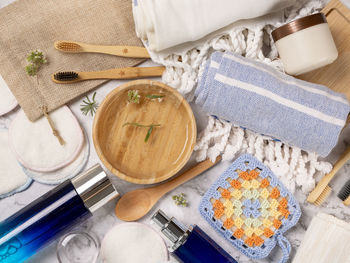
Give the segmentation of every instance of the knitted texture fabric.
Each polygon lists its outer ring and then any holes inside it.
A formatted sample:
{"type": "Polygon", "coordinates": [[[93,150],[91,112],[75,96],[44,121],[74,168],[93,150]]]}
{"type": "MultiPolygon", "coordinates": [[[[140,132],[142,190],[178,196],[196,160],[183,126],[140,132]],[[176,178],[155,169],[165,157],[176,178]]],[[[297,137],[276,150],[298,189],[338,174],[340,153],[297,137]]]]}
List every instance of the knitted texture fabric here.
{"type": "Polygon", "coordinates": [[[265,64],[230,52],[214,52],[206,64],[195,93],[196,102],[206,112],[250,130],[276,138],[290,145],[296,146],[304,150],[318,153],[324,157],[328,155],[338,142],[340,134],[346,122],[350,109],[349,103],[345,95],[334,91],[324,86],[300,80],[280,72],[265,64]]]}
{"type": "Polygon", "coordinates": [[[256,259],[260,259],[266,257],[277,244],[282,248],[283,255],[280,262],[283,263],[287,262],[291,251],[291,246],[289,242],[282,234],[295,225],[298,221],[301,215],[301,211],[298,203],[294,197],[275,176],[272,172],[253,156],[247,154],[239,157],[219,178],[210,188],[206,193],[201,201],[199,209],[201,214],[204,218],[213,227],[228,241],[235,247],[248,257],[256,259]]]}
{"type": "MultiPolygon", "coordinates": [[[[294,6],[284,11],[284,16],[271,18],[253,20],[235,24],[224,33],[213,38],[207,39],[198,47],[171,54],[150,52],[152,60],[166,66],[163,76],[163,81],[181,92],[190,102],[193,98],[193,94],[198,80],[198,76],[202,74],[203,67],[201,67],[209,58],[213,51],[230,51],[268,64],[279,70],[284,71],[271,37],[272,30],[289,21],[320,11],[325,5],[326,0],[298,0],[294,6]]],[[[195,149],[197,161],[201,161],[209,157],[213,161],[220,153],[224,160],[232,160],[238,154],[245,152],[254,155],[274,172],[290,191],[294,192],[296,187],[301,187],[304,193],[311,191],[315,185],[315,176],[327,174],[332,168],[332,164],[320,160],[317,154],[310,152],[305,152],[296,147],[291,147],[280,142],[235,126],[222,120],[209,116],[207,127],[200,133],[195,149]]]]}

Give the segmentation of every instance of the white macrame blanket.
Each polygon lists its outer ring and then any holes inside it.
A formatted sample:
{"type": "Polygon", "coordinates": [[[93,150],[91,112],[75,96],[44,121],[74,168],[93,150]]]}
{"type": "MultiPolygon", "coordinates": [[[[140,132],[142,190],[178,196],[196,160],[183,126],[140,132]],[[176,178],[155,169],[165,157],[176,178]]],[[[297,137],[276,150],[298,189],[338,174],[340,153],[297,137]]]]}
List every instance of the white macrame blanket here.
{"type": "MultiPolygon", "coordinates": [[[[273,29],[291,20],[320,11],[325,6],[325,1],[311,0],[297,0],[296,5],[284,11],[284,16],[270,16],[253,20],[236,23],[222,34],[210,39],[206,39],[200,44],[194,48],[184,49],[173,54],[150,52],[153,60],[166,66],[166,70],[163,76],[163,81],[181,92],[189,101],[193,100],[193,95],[200,72],[201,66],[209,57],[212,52],[216,50],[234,52],[266,63],[273,66],[277,69],[283,71],[283,67],[277,57],[277,52],[270,36],[273,29]]],[[[232,160],[240,154],[246,152],[252,154],[265,164],[275,173],[291,192],[295,191],[296,187],[301,187],[303,192],[307,193],[315,187],[315,175],[328,173],[332,168],[332,164],[320,160],[316,154],[302,151],[298,148],[289,146],[271,139],[240,128],[213,117],[208,117],[207,127],[200,133],[195,149],[198,162],[207,158],[214,160],[220,153],[224,160],[232,160]]]]}

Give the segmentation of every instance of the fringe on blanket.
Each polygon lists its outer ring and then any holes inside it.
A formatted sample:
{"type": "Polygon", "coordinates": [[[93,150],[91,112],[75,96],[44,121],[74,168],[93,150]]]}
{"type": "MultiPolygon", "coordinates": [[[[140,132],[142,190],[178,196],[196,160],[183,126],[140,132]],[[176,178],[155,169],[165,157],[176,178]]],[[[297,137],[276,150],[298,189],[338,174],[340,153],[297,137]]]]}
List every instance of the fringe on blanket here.
{"type": "MultiPolygon", "coordinates": [[[[209,116],[207,127],[200,134],[195,148],[196,158],[199,161],[209,158],[213,160],[221,154],[224,160],[231,160],[241,153],[247,152],[253,155],[269,167],[280,179],[292,193],[299,186],[305,194],[315,187],[315,177],[330,172],[332,165],[327,162],[321,161],[316,153],[305,152],[272,139],[243,129],[221,120],[209,116]]],[[[272,44],[271,31],[288,21],[320,11],[324,6],[326,1],[307,0],[298,0],[295,6],[285,11],[283,19],[277,19],[244,27],[234,27],[224,34],[211,39],[197,47],[179,54],[175,54],[165,57],[159,54],[151,52],[152,59],[156,62],[167,66],[162,78],[164,82],[177,89],[191,102],[201,68],[213,51],[231,51],[266,63],[283,72],[283,68],[277,57],[277,50],[272,44]]]]}

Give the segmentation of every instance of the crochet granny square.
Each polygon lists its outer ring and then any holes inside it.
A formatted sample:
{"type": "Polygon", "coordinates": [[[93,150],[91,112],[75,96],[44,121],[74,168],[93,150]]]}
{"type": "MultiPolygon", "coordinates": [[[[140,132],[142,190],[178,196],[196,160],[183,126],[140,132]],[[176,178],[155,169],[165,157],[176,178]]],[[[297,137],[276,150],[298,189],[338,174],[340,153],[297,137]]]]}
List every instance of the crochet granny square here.
{"type": "Polygon", "coordinates": [[[283,237],[283,233],[295,225],[299,220],[301,213],[299,205],[295,198],[282,184],[269,169],[254,157],[247,154],[239,157],[219,178],[210,188],[204,196],[200,204],[200,213],[212,226],[234,246],[247,256],[251,258],[258,259],[266,257],[271,251],[277,243],[281,246],[283,253],[283,257],[280,262],[287,262],[291,248],[290,244],[287,239],[283,237]]]}

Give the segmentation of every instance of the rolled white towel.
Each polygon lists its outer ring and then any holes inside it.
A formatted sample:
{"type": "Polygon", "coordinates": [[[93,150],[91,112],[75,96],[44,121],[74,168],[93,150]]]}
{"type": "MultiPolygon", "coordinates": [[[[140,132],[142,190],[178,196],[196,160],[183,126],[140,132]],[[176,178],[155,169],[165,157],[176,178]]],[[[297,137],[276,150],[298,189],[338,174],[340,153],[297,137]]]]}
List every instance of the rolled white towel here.
{"type": "Polygon", "coordinates": [[[256,18],[280,10],[293,4],[296,0],[219,0],[221,1],[205,0],[133,0],[133,9],[136,33],[139,37],[148,42],[148,48],[153,51],[160,51],[186,42],[198,40],[211,33],[227,26],[238,20],[256,18]]]}

